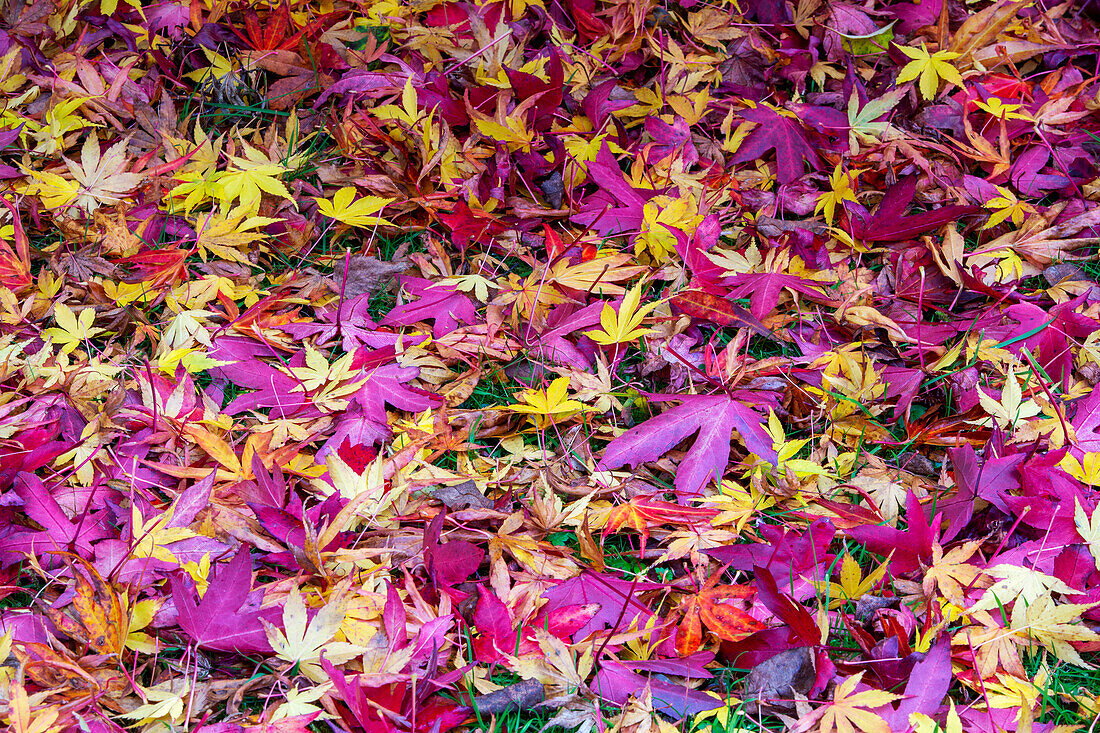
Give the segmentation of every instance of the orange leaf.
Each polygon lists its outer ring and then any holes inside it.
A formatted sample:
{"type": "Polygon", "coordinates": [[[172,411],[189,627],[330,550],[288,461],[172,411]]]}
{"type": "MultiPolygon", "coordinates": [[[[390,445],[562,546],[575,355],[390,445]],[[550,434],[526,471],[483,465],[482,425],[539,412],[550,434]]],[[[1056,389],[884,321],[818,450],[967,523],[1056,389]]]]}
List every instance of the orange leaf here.
{"type": "Polygon", "coordinates": [[[240,462],[231,446],[223,439],[198,425],[190,424],[184,427],[183,432],[195,441],[205,452],[230,471],[239,474],[243,471],[240,462]]]}
{"type": "Polygon", "coordinates": [[[663,524],[684,525],[689,526],[708,521],[719,513],[714,509],[695,507],[686,507],[641,496],[632,498],[629,502],[615,507],[609,514],[603,533],[604,537],[624,527],[634,529],[642,535],[642,551],[648,539],[650,527],[663,524]]]}
{"type": "Polygon", "coordinates": [[[700,615],[698,607],[698,601],[696,597],[692,597],[687,600],[684,618],[678,628],[675,644],[677,654],[683,657],[687,657],[699,650],[702,644],[703,635],[700,615]]]}
{"type": "Polygon", "coordinates": [[[742,640],[759,631],[767,627],[733,603],[750,597],[756,592],[751,587],[736,585],[720,585],[698,593],[699,615],[708,628],[723,640],[735,642],[742,640]]]}

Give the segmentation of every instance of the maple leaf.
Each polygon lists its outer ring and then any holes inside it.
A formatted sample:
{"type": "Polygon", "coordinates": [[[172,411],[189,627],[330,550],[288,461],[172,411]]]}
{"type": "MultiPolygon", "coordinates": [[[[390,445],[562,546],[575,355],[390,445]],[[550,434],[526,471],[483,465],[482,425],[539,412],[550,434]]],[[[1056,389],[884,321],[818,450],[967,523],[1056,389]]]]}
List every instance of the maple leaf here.
{"type": "Polygon", "coordinates": [[[721,46],[725,42],[744,35],[745,31],[732,24],[729,13],[715,8],[704,8],[700,11],[688,13],[686,28],[690,34],[703,43],[712,46],[721,46]]]}
{"type": "Polygon", "coordinates": [[[602,329],[583,332],[588,336],[601,345],[622,344],[639,338],[653,332],[652,328],[641,328],[642,320],[662,301],[656,301],[640,307],[642,285],[638,284],[627,292],[617,311],[609,304],[605,304],[601,313],[601,323],[602,329]]]}
{"type": "Polygon", "coordinates": [[[985,570],[986,574],[999,580],[987,589],[980,600],[969,608],[968,612],[987,611],[1002,605],[1013,603],[1021,605],[1031,605],[1040,599],[1053,593],[1072,594],[1076,591],[1057,578],[1024,566],[1004,563],[985,570]]]}
{"type": "Polygon", "coordinates": [[[504,124],[486,117],[479,117],[473,121],[479,132],[493,140],[506,143],[511,150],[530,151],[534,137],[534,132],[527,129],[525,116],[517,110],[504,119],[504,124]]]}
{"type": "Polygon", "coordinates": [[[970,563],[970,558],[977,552],[981,545],[981,541],[969,541],[944,553],[943,547],[937,542],[933,543],[931,561],[923,579],[923,589],[930,598],[937,585],[940,592],[946,599],[958,605],[965,605],[965,591],[974,585],[983,573],[982,569],[970,563]]]}
{"type": "Polygon", "coordinates": [[[1100,503],[1094,508],[1091,518],[1087,515],[1078,498],[1074,496],[1075,508],[1075,522],[1078,532],[1088,545],[1090,552],[1093,556],[1098,570],[1100,570],[1100,503]]]}
{"type": "Polygon", "coordinates": [[[63,210],[72,204],[79,195],[80,184],[49,171],[34,171],[23,167],[23,172],[29,176],[33,182],[21,184],[20,189],[25,194],[38,196],[47,208],[63,210]]]}
{"type": "Polygon", "coordinates": [[[999,195],[986,200],[984,206],[994,211],[982,228],[987,229],[994,227],[1006,220],[1010,220],[1014,226],[1018,227],[1022,225],[1026,216],[1030,214],[1036,213],[1036,209],[1028,203],[1021,201],[1009,190],[1000,186],[996,186],[996,190],[999,195]]]}
{"type": "Polygon", "coordinates": [[[990,97],[985,100],[976,100],[975,105],[995,118],[1003,121],[1015,119],[1018,120],[1032,120],[1034,119],[1030,114],[1018,112],[1024,105],[1018,104],[1006,104],[998,97],[990,97]]]}
{"type": "Polygon", "coordinates": [[[642,535],[642,544],[640,552],[644,552],[645,545],[648,539],[650,527],[666,523],[675,525],[684,524],[690,526],[700,523],[706,523],[715,517],[716,511],[712,509],[698,508],[688,508],[644,497],[633,497],[630,501],[615,507],[608,513],[603,531],[604,536],[617,531],[624,526],[633,529],[642,535]]]}
{"type": "Polygon", "coordinates": [[[847,553],[842,557],[839,575],[840,583],[814,581],[814,587],[827,593],[830,600],[830,609],[839,607],[849,600],[856,600],[867,594],[886,574],[888,567],[888,562],[884,562],[864,578],[859,564],[851,554],[847,553]]]}
{"type": "Polygon", "coordinates": [[[895,83],[900,84],[919,79],[919,88],[924,98],[929,101],[935,97],[942,80],[957,86],[963,86],[963,80],[957,69],[948,62],[958,57],[959,53],[941,50],[931,54],[927,51],[926,45],[922,42],[920,50],[903,46],[897,47],[908,57],[913,60],[902,69],[895,83]]]}
{"type": "Polygon", "coordinates": [[[781,295],[785,289],[815,297],[821,297],[824,284],[798,276],[776,272],[736,274],[726,279],[726,283],[731,286],[728,296],[734,298],[750,297],[750,311],[755,318],[762,319],[774,311],[781,295]]]}
{"type": "Polygon", "coordinates": [[[511,411],[528,415],[537,428],[543,430],[558,422],[568,419],[588,409],[585,405],[575,400],[568,399],[567,392],[569,385],[569,377],[559,377],[552,381],[550,385],[543,390],[532,388],[519,393],[516,397],[522,402],[503,408],[511,411]]]}
{"type": "Polygon", "coordinates": [[[246,546],[226,565],[220,567],[211,579],[198,604],[193,600],[192,590],[184,580],[177,576],[171,578],[172,595],[179,614],[179,626],[201,646],[209,649],[247,653],[271,651],[260,618],[258,609],[247,607],[247,599],[251,589],[251,559],[246,546]]]}
{"type": "Polygon", "coordinates": [[[700,648],[702,641],[701,624],[705,626],[723,641],[733,642],[740,641],[765,628],[764,624],[734,604],[750,598],[756,593],[752,587],[740,585],[717,585],[720,575],[711,577],[697,593],[688,597],[684,607],[684,617],[677,630],[676,649],[681,656],[688,657],[700,648]]]}
{"type": "Polygon", "coordinates": [[[377,226],[392,226],[392,222],[374,215],[396,199],[373,196],[367,196],[355,199],[355,189],[349,186],[339,189],[333,196],[331,201],[315,198],[320,213],[327,217],[348,225],[352,227],[363,228],[377,226]]]}
{"type": "Polygon", "coordinates": [[[676,472],[675,487],[684,495],[698,494],[709,481],[720,479],[728,464],[731,434],[736,430],[747,449],[773,464],[778,460],[770,438],[762,424],[765,418],[756,410],[769,405],[770,398],[735,390],[731,395],[663,397],[683,400],[683,404],[671,409],[620,435],[609,444],[599,464],[600,470],[609,470],[625,465],[636,467],[644,462],[657,459],[682,440],[698,432],[698,437],[676,472]]]}
{"type": "Polygon", "coordinates": [[[131,507],[131,522],[130,527],[131,537],[134,544],[130,552],[137,558],[151,557],[169,563],[176,564],[177,560],[174,554],[168,549],[168,545],[197,536],[187,527],[171,526],[174,508],[157,515],[152,515],[146,521],[138,505],[134,503],[131,507]]]}
{"type": "Polygon", "coordinates": [[[262,194],[266,193],[280,197],[292,202],[294,200],[289,191],[278,177],[285,174],[288,170],[283,164],[270,160],[259,151],[249,146],[244,146],[245,158],[231,156],[232,166],[214,179],[209,188],[211,194],[227,208],[232,202],[237,201],[238,214],[254,215],[258,212],[262,194]]]}
{"type": "Polygon", "coordinates": [[[890,124],[880,119],[894,109],[904,95],[903,90],[894,90],[877,99],[870,100],[860,108],[859,103],[859,96],[854,90],[849,99],[847,110],[849,129],[849,150],[854,155],[858,154],[860,143],[878,144],[884,135],[892,129],[890,124]]]}
{"type": "Polygon", "coordinates": [[[58,303],[54,309],[54,318],[57,326],[45,330],[44,335],[61,346],[62,353],[71,353],[79,346],[83,346],[93,337],[107,331],[92,325],[95,318],[95,308],[84,308],[77,316],[65,303],[58,303]]]}
{"type": "Polygon", "coordinates": [[[101,205],[119,203],[122,195],[132,190],[143,180],[143,175],[124,172],[128,162],[126,156],[127,140],[120,141],[101,154],[99,142],[95,135],[88,135],[82,149],[80,166],[62,156],[62,158],[79,187],[74,204],[90,213],[101,205]]]}
{"type": "MultiPolygon", "coordinates": [[[[1091,486],[1100,486],[1100,453],[1094,452],[1085,452],[1080,461],[1069,453],[1059,462],[1059,467],[1071,476],[1082,482],[1091,486]]],[[[1083,526],[1079,522],[1079,527],[1083,526]]]]}
{"type": "Polygon", "coordinates": [[[910,489],[907,496],[906,518],[909,526],[904,530],[880,526],[857,526],[849,530],[850,535],[874,552],[890,556],[894,572],[903,573],[920,569],[922,563],[932,556],[935,537],[932,527],[939,525],[940,519],[939,515],[929,522],[921,505],[920,498],[910,489]]]}
{"type": "Polygon", "coordinates": [[[420,278],[402,276],[400,280],[402,289],[415,298],[414,301],[400,304],[390,310],[380,322],[381,325],[408,325],[424,320],[433,320],[432,333],[437,339],[455,330],[459,323],[473,323],[476,318],[476,309],[473,302],[468,297],[452,288],[420,278]]]}
{"type": "Polygon", "coordinates": [[[844,204],[849,212],[852,236],[860,240],[871,241],[903,241],[947,223],[954,222],[964,215],[980,211],[980,207],[950,205],[928,212],[906,216],[905,211],[915,198],[917,180],[916,176],[907,176],[887,189],[874,215],[870,215],[863,207],[850,203],[844,204]]]}
{"type": "Polygon", "coordinates": [[[945,724],[943,728],[932,718],[926,714],[917,712],[909,715],[909,722],[915,733],[963,733],[963,726],[962,721],[955,707],[955,702],[951,700],[945,724]]]}
{"type": "Polygon", "coordinates": [[[1064,662],[1086,668],[1094,666],[1084,661],[1076,649],[1072,646],[1072,642],[1100,642],[1100,634],[1079,623],[1084,613],[1099,604],[1056,604],[1048,594],[1030,603],[1017,602],[1013,608],[1010,625],[1017,640],[1023,643],[1038,643],[1064,662]]]}
{"type": "Polygon", "coordinates": [[[275,218],[255,216],[247,217],[243,215],[226,218],[217,213],[211,212],[200,217],[195,226],[197,236],[196,241],[201,259],[206,262],[209,253],[221,259],[237,262],[247,265],[251,264],[246,254],[248,245],[267,238],[267,234],[261,231],[253,231],[259,227],[264,227],[282,221],[275,218]]]}
{"type": "Polygon", "coordinates": [[[63,147],[64,139],[69,133],[90,127],[98,127],[102,126],[85,118],[80,112],[80,108],[85,100],[79,97],[59,100],[45,112],[42,128],[36,130],[34,136],[39,141],[33,152],[49,155],[56,152],[63,147]]]}
{"type": "Polygon", "coordinates": [[[980,404],[1001,427],[1011,428],[1020,421],[1038,415],[1041,411],[1041,407],[1032,399],[1024,401],[1021,387],[1015,375],[1014,368],[1010,367],[1005,378],[1000,401],[994,399],[979,388],[977,388],[980,404]]]}
{"type": "Polygon", "coordinates": [[[831,191],[821,194],[815,207],[815,213],[824,212],[826,223],[832,224],[835,214],[836,207],[846,201],[857,201],[853,185],[858,179],[859,171],[844,171],[838,163],[830,179],[831,191]]]}
{"type": "Polygon", "coordinates": [[[902,696],[878,690],[854,691],[865,673],[861,672],[846,679],[837,686],[834,692],[833,700],[802,719],[791,729],[792,733],[806,733],[817,723],[819,733],[830,733],[835,729],[840,733],[852,733],[857,730],[866,733],[890,733],[891,729],[885,720],[871,710],[891,703],[901,698],[902,696]]]}
{"type": "Polygon", "coordinates": [[[703,218],[698,212],[698,206],[692,197],[678,198],[660,195],[646,202],[642,208],[642,225],[634,244],[636,254],[645,262],[662,263],[674,252],[677,243],[676,232],[691,236],[703,218]]]}
{"type": "Polygon", "coordinates": [[[364,649],[350,643],[332,641],[344,621],[347,605],[346,600],[341,593],[336,600],[332,599],[309,621],[301,592],[295,587],[287,598],[283,611],[283,631],[261,618],[267,632],[267,638],[277,657],[296,666],[301,673],[315,682],[322,682],[326,678],[320,665],[321,657],[334,664],[341,664],[363,653],[364,649]]]}
{"type": "Polygon", "coordinates": [[[150,688],[140,687],[146,703],[121,716],[136,721],[138,725],[144,725],[158,721],[162,723],[166,722],[176,725],[182,723],[190,686],[189,681],[185,678],[181,680],[170,680],[150,688]]]}
{"type": "Polygon", "coordinates": [[[775,149],[777,163],[778,179],[781,184],[788,184],[801,177],[804,171],[803,160],[809,161],[813,167],[817,167],[818,156],[815,147],[810,144],[804,127],[795,114],[764,104],[738,113],[743,119],[760,124],[740,145],[731,162],[743,163],[758,159],[769,150],[775,149]]]}

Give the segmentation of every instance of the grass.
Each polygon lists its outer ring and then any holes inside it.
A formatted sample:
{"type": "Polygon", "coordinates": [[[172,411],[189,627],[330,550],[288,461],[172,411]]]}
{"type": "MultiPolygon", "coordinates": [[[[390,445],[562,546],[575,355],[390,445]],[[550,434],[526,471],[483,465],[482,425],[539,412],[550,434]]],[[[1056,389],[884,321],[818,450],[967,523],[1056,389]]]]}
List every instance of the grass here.
{"type": "MultiPolygon", "coordinates": [[[[380,260],[391,262],[400,247],[407,246],[406,253],[424,252],[423,238],[421,232],[408,232],[391,236],[378,236],[371,245],[368,254],[380,260]]],[[[368,303],[368,312],[373,320],[377,321],[383,317],[397,304],[397,289],[392,286],[394,278],[385,283],[369,296],[368,303]]],[[[343,266],[338,262],[336,276],[341,274],[339,268],[343,266]]]]}
{"type": "MultiPolygon", "coordinates": [[[[1062,725],[1090,725],[1095,723],[1098,715],[1077,704],[1070,696],[1079,694],[1094,695],[1100,694],[1100,669],[1076,667],[1060,662],[1045,651],[1024,660],[1025,670],[1033,680],[1042,666],[1047,666],[1048,674],[1044,684],[1039,688],[1040,696],[1036,719],[1040,722],[1062,725]]],[[[1094,653],[1082,655],[1094,665],[1100,655],[1094,653]]]]}

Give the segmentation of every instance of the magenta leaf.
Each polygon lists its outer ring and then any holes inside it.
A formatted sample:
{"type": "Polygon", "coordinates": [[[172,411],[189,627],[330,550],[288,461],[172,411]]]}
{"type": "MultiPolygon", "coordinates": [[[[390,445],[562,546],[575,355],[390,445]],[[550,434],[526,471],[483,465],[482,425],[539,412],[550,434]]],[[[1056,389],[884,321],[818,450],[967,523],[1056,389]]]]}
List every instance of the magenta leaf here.
{"type": "Polygon", "coordinates": [[[921,561],[930,561],[933,543],[936,536],[933,530],[933,526],[939,526],[942,515],[938,513],[930,525],[918,498],[910,489],[907,498],[906,518],[909,528],[901,530],[886,526],[869,526],[855,527],[847,531],[853,538],[866,545],[869,550],[878,554],[891,556],[891,569],[896,573],[905,573],[917,571],[921,566],[921,561]]]}
{"type": "Polygon", "coordinates": [[[209,649],[247,653],[271,651],[258,610],[245,607],[251,588],[251,559],[246,546],[240,550],[230,563],[220,567],[214,574],[202,599],[196,604],[191,583],[175,575],[171,580],[173,599],[178,612],[179,626],[201,646],[209,649]]]}
{"type": "Polygon", "coordinates": [[[666,399],[682,399],[683,403],[627,431],[609,444],[599,465],[602,470],[610,470],[626,465],[633,468],[645,462],[659,458],[681,441],[693,434],[698,433],[695,443],[681,463],[676,474],[675,484],[677,491],[684,495],[697,495],[709,481],[722,478],[729,462],[731,436],[736,430],[747,449],[774,465],[778,459],[770,437],[763,427],[764,415],[761,408],[775,407],[774,397],[738,391],[730,395],[694,396],[662,396],[666,399]]]}

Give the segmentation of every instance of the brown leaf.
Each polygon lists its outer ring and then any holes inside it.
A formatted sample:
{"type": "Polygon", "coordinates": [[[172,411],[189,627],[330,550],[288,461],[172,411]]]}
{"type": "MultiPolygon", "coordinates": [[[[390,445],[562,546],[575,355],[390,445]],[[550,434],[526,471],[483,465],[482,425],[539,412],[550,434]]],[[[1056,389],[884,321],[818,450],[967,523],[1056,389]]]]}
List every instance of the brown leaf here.
{"type": "Polygon", "coordinates": [[[345,299],[350,299],[363,294],[374,294],[380,290],[408,267],[408,263],[403,260],[392,262],[384,261],[371,256],[357,255],[350,258],[347,264],[346,277],[344,268],[338,263],[333,276],[337,284],[337,289],[342,291],[345,299]]]}
{"type": "Polygon", "coordinates": [[[998,35],[1015,19],[1017,12],[1028,4],[1028,0],[1001,0],[995,4],[969,16],[954,35],[947,50],[960,55],[952,64],[962,72],[972,65],[976,52],[994,43],[998,35]]]}
{"type": "Polygon", "coordinates": [[[542,683],[535,679],[527,679],[493,692],[475,697],[473,701],[473,706],[481,716],[500,715],[509,712],[530,709],[545,700],[545,689],[542,683]]]}
{"type": "Polygon", "coordinates": [[[805,696],[812,687],[816,676],[814,655],[810,647],[799,647],[781,652],[752,668],[743,682],[743,699],[746,704],[746,712],[750,715],[760,715],[765,708],[793,709],[793,699],[796,694],[805,696]]]}
{"type": "Polygon", "coordinates": [[[433,497],[441,501],[450,509],[454,510],[467,508],[467,507],[488,509],[493,507],[493,502],[478,491],[476,484],[472,481],[466,481],[457,485],[451,486],[441,486],[432,492],[433,497]]]}

